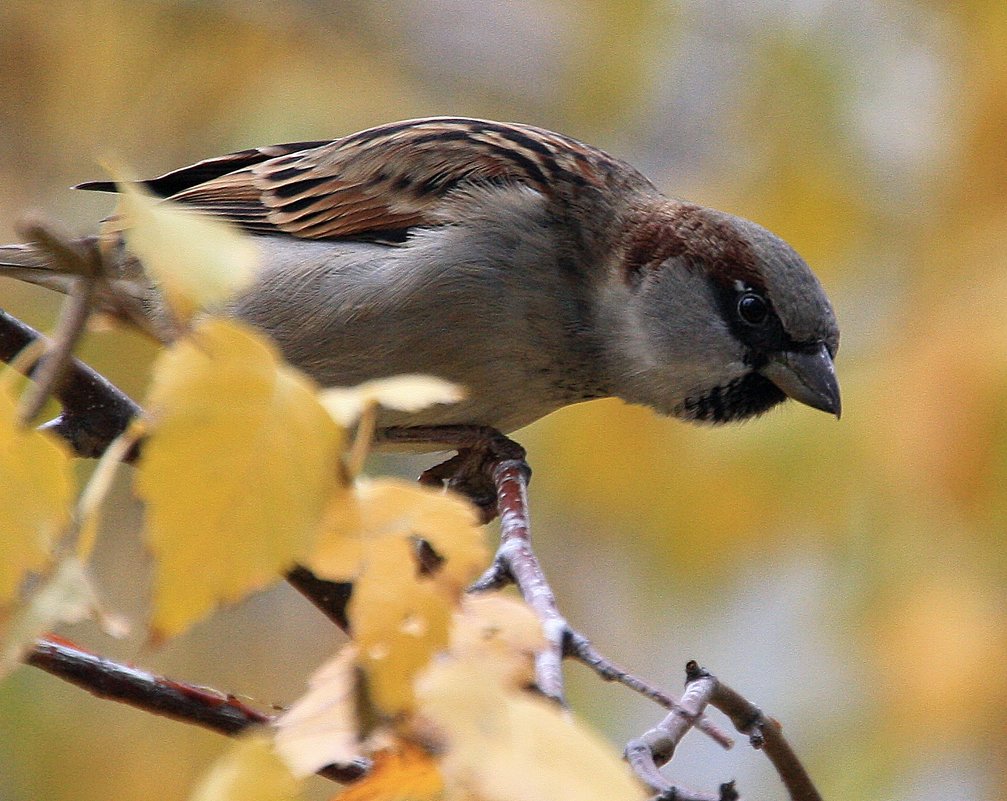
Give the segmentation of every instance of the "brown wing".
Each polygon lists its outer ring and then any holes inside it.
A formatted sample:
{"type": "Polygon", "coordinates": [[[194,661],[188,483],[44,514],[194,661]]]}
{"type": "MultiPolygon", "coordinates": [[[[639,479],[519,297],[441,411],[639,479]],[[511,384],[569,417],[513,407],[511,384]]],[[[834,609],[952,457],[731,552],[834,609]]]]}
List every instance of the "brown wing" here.
{"type": "MultiPolygon", "coordinates": [[[[331,140],[288,143],[248,149],[200,161],[195,164],[171,171],[155,178],[139,182],[156,195],[166,198],[184,190],[242,168],[280,156],[298,152],[328,144],[331,140]]],[[[117,189],[114,181],[90,181],[75,185],[74,189],[115,193],[117,189]]]]}
{"type": "Polygon", "coordinates": [[[603,152],[563,136],[529,126],[460,118],[428,118],[388,124],[324,143],[301,143],[306,147],[274,146],[206,161],[147,182],[159,195],[167,191],[173,200],[228,219],[254,232],[288,234],[316,240],[380,234],[437,222],[435,212],[446,195],[459,186],[471,184],[525,184],[553,198],[589,186],[604,187],[616,176],[639,175],[603,152]]]}

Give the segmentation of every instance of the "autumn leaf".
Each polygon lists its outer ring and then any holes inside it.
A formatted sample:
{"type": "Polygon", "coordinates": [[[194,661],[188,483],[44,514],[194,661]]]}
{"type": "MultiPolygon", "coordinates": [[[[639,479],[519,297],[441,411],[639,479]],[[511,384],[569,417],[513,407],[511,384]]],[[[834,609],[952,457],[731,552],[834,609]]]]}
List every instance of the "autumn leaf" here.
{"type": "Polygon", "coordinates": [[[177,203],[152,196],[133,181],[116,180],[120,195],[116,224],[122,226],[127,246],[142,262],[145,273],[154,281],[177,319],[187,322],[196,311],[222,303],[253,282],[259,262],[259,252],[254,240],[226,222],[194,211],[177,203]]]}
{"type": "Polygon", "coordinates": [[[357,649],[351,645],[345,647],[332,659],[316,670],[309,682],[310,690],[295,702],[276,722],[275,748],[295,775],[301,777],[309,776],[328,764],[348,762],[359,756],[358,730],[356,710],[357,677],[356,672],[357,649]]]}
{"type": "Polygon", "coordinates": [[[396,747],[381,751],[374,756],[372,769],[367,776],[355,783],[333,798],[332,801],[437,801],[443,797],[443,784],[438,767],[434,759],[422,749],[410,743],[401,742],[396,747]]]}
{"type": "Polygon", "coordinates": [[[463,590],[478,574],[487,561],[487,552],[473,507],[458,497],[399,480],[386,479],[377,481],[360,481],[330,509],[327,531],[306,563],[318,576],[332,580],[354,581],[354,591],[347,610],[354,639],[360,649],[360,663],[366,672],[372,703],[390,715],[409,710],[413,702],[413,680],[434,654],[447,646],[451,617],[463,590]],[[427,548],[428,565],[419,558],[419,548],[427,548]]]}
{"type": "Polygon", "coordinates": [[[475,509],[460,497],[398,479],[363,480],[357,481],[348,495],[337,497],[329,507],[325,533],[308,563],[318,575],[336,581],[351,581],[360,573],[364,547],[386,537],[407,537],[425,540],[443,560],[444,575],[460,587],[467,586],[485,564],[488,556],[475,509]]]}
{"type": "Polygon", "coordinates": [[[281,757],[277,754],[269,737],[260,733],[241,738],[219,759],[214,763],[191,795],[191,801],[293,801],[299,797],[300,783],[292,774],[281,757]]]}
{"type": "Polygon", "coordinates": [[[219,602],[236,600],[272,581],[309,550],[318,533],[326,507],[337,488],[337,471],[342,433],[316,399],[314,384],[281,361],[275,347],[255,332],[235,322],[209,319],[163,354],[156,366],[149,404],[153,419],[135,483],[147,506],[146,537],[157,558],[154,598],[153,628],[160,634],[174,635],[208,613],[219,602]]]}
{"type": "Polygon", "coordinates": [[[534,655],[548,647],[540,620],[526,603],[518,599],[495,593],[463,596],[460,607],[454,614],[450,635],[450,651],[456,658],[482,662],[494,679],[509,687],[518,688],[530,685],[534,680],[534,655]]]}
{"type": "Polygon", "coordinates": [[[463,389],[457,385],[436,377],[425,375],[398,375],[366,382],[352,387],[325,389],[322,393],[322,402],[337,422],[346,427],[352,426],[371,403],[390,409],[407,412],[416,412],[436,404],[457,403],[466,397],[463,389]]]}
{"type": "Polygon", "coordinates": [[[488,678],[484,665],[479,659],[435,662],[417,684],[418,710],[442,732],[446,741],[439,763],[448,797],[472,797],[485,801],[537,801],[568,798],[583,801],[642,801],[647,795],[614,749],[554,704],[524,692],[507,689],[501,683],[488,678]]]}
{"type": "Polygon", "coordinates": [[[411,544],[404,538],[390,539],[371,549],[367,558],[367,568],[356,581],[347,611],[354,639],[360,649],[360,663],[367,675],[369,697],[378,708],[391,715],[410,710],[413,704],[413,683],[416,676],[428,663],[433,655],[447,646],[451,617],[456,600],[433,577],[420,574],[411,544]]]}
{"type": "Polygon", "coordinates": [[[48,563],[52,546],[69,523],[74,484],[70,455],[64,444],[48,434],[19,426],[16,419],[15,403],[7,387],[0,388],[0,606],[13,598],[26,572],[41,570],[48,563]]]}
{"type": "Polygon", "coordinates": [[[32,593],[24,603],[0,613],[0,678],[16,667],[24,653],[30,648],[36,639],[59,623],[74,623],[96,615],[107,632],[116,635],[125,633],[123,624],[102,613],[96,594],[82,564],[74,557],[67,557],[60,562],[32,593]]]}

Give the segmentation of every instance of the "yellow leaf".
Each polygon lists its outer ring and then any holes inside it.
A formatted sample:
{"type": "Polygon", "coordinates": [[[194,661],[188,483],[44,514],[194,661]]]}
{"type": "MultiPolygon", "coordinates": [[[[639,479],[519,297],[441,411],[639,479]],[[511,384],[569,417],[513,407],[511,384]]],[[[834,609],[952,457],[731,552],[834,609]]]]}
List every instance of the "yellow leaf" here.
{"type": "Polygon", "coordinates": [[[200,214],[177,203],[153,197],[133,182],[118,180],[117,185],[120,193],[118,222],[123,225],[127,246],[141,260],[145,272],[160,290],[177,319],[187,321],[198,310],[224,302],[254,281],[259,261],[259,251],[253,239],[224,221],[200,214]]]}
{"type": "Polygon", "coordinates": [[[333,798],[332,801],[437,801],[442,797],[443,783],[436,762],[425,751],[410,743],[401,743],[395,748],[382,751],[374,756],[372,769],[368,775],[333,798]]]}
{"type": "Polygon", "coordinates": [[[460,497],[398,479],[358,480],[351,493],[336,498],[330,506],[326,523],[326,530],[308,564],[319,576],[332,580],[352,580],[358,573],[365,543],[389,536],[423,538],[443,560],[443,575],[462,589],[475,578],[486,563],[488,556],[474,507],[460,497]]]}
{"type": "Polygon", "coordinates": [[[400,375],[366,382],[350,388],[330,388],[323,391],[321,400],[337,422],[346,427],[353,425],[368,405],[375,403],[386,408],[408,412],[416,412],[433,405],[456,403],[464,399],[464,390],[457,385],[436,377],[425,375],[400,375]]]}
{"type": "Polygon", "coordinates": [[[69,525],[74,486],[70,455],[64,445],[49,435],[17,426],[15,404],[6,387],[0,387],[0,605],[13,598],[25,573],[43,568],[49,561],[51,548],[60,534],[69,525]]]}
{"type": "Polygon", "coordinates": [[[413,704],[413,680],[428,663],[433,655],[447,646],[451,615],[456,599],[431,576],[419,575],[411,543],[403,538],[389,538],[369,549],[364,571],[355,583],[348,609],[351,631],[360,650],[360,663],[367,675],[370,698],[377,707],[392,715],[411,709],[413,704]]]}
{"type": "MultiPolygon", "coordinates": [[[[35,590],[26,603],[10,610],[7,616],[0,614],[0,677],[12,670],[37,638],[59,623],[74,623],[96,614],[103,619],[95,592],[80,562],[75,557],[68,557],[59,563],[54,570],[35,590]]],[[[112,630],[119,625],[108,618],[104,618],[105,628],[114,634],[122,633],[112,630]]]]}
{"type": "Polygon", "coordinates": [[[577,799],[581,801],[642,801],[647,795],[613,748],[551,703],[523,692],[508,690],[496,681],[488,680],[484,664],[478,659],[435,663],[417,685],[419,711],[441,730],[447,741],[440,765],[448,798],[473,796],[481,801],[541,801],[545,799],[577,799]]]}
{"type": "Polygon", "coordinates": [[[318,533],[330,496],[338,490],[337,471],[342,433],[316,399],[314,385],[300,373],[281,362],[276,349],[261,336],[234,321],[205,320],[190,337],[175,344],[157,362],[149,407],[154,418],[144,447],[135,486],[147,504],[147,539],[157,559],[153,623],[156,632],[174,635],[210,611],[217,602],[236,600],[276,579],[279,573],[307,553],[318,533]]]}
{"type": "Polygon", "coordinates": [[[191,796],[191,801],[292,801],[299,797],[300,784],[274,749],[271,740],[262,733],[240,738],[221,758],[217,760],[200,782],[191,796]]]}
{"type": "Polygon", "coordinates": [[[365,539],[371,535],[365,525],[364,512],[366,505],[360,502],[360,488],[371,483],[363,478],[348,492],[338,494],[331,497],[327,507],[321,535],[306,563],[317,576],[333,581],[352,581],[359,575],[364,551],[365,539]]]}
{"type": "Polygon", "coordinates": [[[386,713],[395,714],[412,708],[413,699],[412,681],[433,655],[447,646],[451,616],[463,591],[486,563],[487,553],[473,507],[458,497],[403,481],[389,479],[370,482],[362,481],[335,503],[326,523],[331,526],[306,564],[321,577],[333,580],[354,580],[355,586],[348,609],[351,628],[360,650],[360,663],[366,672],[372,702],[386,713]],[[431,563],[422,569],[417,554],[418,544],[424,540],[433,550],[431,563]]]}
{"type": "Polygon", "coordinates": [[[534,655],[547,647],[540,620],[522,600],[495,594],[467,595],[462,598],[460,610],[455,613],[450,634],[450,651],[457,658],[481,661],[494,679],[509,687],[517,688],[531,684],[534,679],[534,655]]]}
{"type": "Polygon", "coordinates": [[[276,722],[275,748],[294,774],[300,778],[310,775],[327,765],[338,762],[348,762],[359,756],[356,704],[356,647],[347,646],[335,657],[318,669],[311,678],[309,691],[295,702],[276,722]]]}

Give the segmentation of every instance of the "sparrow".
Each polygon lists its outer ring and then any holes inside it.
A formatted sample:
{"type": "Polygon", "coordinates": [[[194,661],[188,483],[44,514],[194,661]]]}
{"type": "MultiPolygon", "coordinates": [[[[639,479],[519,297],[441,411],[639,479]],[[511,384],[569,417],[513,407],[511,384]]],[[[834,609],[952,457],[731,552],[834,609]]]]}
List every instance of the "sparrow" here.
{"type": "MultiPolygon", "coordinates": [[[[755,417],[789,398],[839,417],[840,393],[834,366],[840,335],[830,301],[809,266],[786,242],[753,222],[663,194],[632,166],[578,140],[529,125],[453,117],[437,117],[390,123],[329,141],[301,142],[254,148],[208,159],[142,182],[150,193],[227,220],[254,236],[262,261],[257,280],[223,310],[270,334],[287,360],[325,386],[346,386],[398,373],[429,373],[464,386],[466,400],[413,413],[382,411],[379,429],[403,426],[482,426],[508,433],[569,404],[611,396],[689,421],[719,424],[755,417]]],[[[154,321],[165,312],[157,290],[134,257],[121,247],[109,297],[131,297],[140,309],[133,322],[154,321]]],[[[65,291],[69,284],[29,245],[0,246],[0,273],[65,291]]],[[[78,189],[115,192],[115,183],[81,183],[78,189]]]]}

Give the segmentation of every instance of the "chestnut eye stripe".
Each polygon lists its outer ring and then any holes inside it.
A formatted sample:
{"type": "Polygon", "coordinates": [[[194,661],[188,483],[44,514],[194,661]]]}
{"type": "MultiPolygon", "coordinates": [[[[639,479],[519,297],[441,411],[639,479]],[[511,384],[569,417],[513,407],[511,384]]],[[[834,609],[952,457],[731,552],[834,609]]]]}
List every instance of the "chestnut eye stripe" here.
{"type": "Polygon", "coordinates": [[[755,252],[736,230],[710,214],[708,209],[689,203],[674,203],[667,206],[662,215],[654,215],[652,211],[638,222],[630,221],[628,235],[623,244],[625,251],[623,266],[625,280],[633,286],[651,272],[657,272],[668,259],[679,258],[689,267],[703,271],[717,285],[732,291],[738,286],[745,286],[764,297],[766,293],[765,281],[759,269],[755,252]]]}

